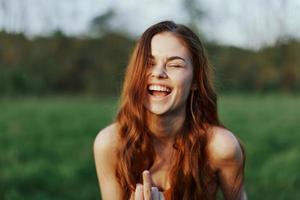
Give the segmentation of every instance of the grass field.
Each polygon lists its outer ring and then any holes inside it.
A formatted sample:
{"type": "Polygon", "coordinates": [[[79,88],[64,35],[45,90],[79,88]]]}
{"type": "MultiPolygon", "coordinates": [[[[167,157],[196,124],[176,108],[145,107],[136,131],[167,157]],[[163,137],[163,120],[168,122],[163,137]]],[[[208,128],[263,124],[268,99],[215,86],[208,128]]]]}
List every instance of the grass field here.
{"type": "MultiPolygon", "coordinates": [[[[0,200],[46,200],[53,199],[57,200],[64,199],[99,199],[99,194],[93,159],[92,148],[93,140],[99,130],[109,123],[113,118],[115,113],[117,100],[113,98],[97,99],[62,97],[40,99],[34,98],[0,99],[0,200]]],[[[300,96],[289,96],[269,95],[265,96],[249,95],[227,95],[219,97],[219,106],[221,119],[244,143],[247,152],[246,173],[246,188],[249,199],[263,199],[267,200],[282,199],[300,199],[300,96]]]]}

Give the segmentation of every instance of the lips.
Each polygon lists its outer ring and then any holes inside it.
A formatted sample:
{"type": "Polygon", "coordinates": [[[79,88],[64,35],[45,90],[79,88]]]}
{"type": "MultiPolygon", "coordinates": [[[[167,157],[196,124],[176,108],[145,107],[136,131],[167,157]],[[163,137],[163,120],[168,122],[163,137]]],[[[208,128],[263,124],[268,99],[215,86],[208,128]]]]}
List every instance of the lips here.
{"type": "Polygon", "coordinates": [[[148,92],[151,96],[160,97],[164,97],[168,95],[172,92],[172,88],[165,85],[159,84],[149,84],[147,88],[148,92]]]}

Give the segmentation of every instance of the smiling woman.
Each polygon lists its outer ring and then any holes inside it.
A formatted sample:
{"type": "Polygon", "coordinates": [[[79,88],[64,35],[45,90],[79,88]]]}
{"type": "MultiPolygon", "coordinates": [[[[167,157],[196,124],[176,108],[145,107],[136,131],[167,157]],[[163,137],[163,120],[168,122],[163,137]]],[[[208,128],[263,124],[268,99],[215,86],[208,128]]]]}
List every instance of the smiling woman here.
{"type": "Polygon", "coordinates": [[[188,95],[189,94],[193,77],[193,66],[192,66],[189,53],[183,42],[182,42],[173,34],[169,32],[166,32],[157,34],[152,38],[151,45],[151,65],[146,69],[147,84],[149,92],[145,102],[145,107],[152,113],[159,115],[173,112],[178,109],[185,109],[185,106],[180,106],[186,103],[188,95]]]}
{"type": "Polygon", "coordinates": [[[180,200],[215,199],[218,187],[222,190],[225,199],[246,199],[246,194],[243,187],[245,156],[243,149],[235,135],[223,126],[219,120],[217,110],[217,98],[212,86],[210,65],[201,42],[197,36],[187,27],[170,21],[164,21],[152,26],[145,31],[138,42],[132,55],[126,72],[120,108],[115,122],[101,131],[95,139],[94,148],[95,162],[101,191],[102,199],[123,200],[133,199],[138,200],[154,200],[163,199],[180,200]]]}

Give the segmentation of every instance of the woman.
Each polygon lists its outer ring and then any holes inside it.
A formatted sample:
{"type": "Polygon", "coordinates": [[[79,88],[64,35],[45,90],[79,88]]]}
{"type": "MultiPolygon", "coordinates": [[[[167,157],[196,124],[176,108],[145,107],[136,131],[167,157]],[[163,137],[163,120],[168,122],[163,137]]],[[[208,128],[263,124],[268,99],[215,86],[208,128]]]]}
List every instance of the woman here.
{"type": "Polygon", "coordinates": [[[220,123],[217,112],[217,98],[212,86],[210,68],[204,49],[198,37],[188,27],[169,21],[164,21],[152,26],[145,31],[139,40],[135,48],[126,71],[121,102],[116,122],[102,130],[95,139],[94,148],[95,162],[103,200],[121,200],[125,199],[146,200],[168,199],[177,200],[216,199],[217,188],[221,189],[225,199],[246,199],[243,183],[245,156],[242,146],[237,138],[220,123]]]}

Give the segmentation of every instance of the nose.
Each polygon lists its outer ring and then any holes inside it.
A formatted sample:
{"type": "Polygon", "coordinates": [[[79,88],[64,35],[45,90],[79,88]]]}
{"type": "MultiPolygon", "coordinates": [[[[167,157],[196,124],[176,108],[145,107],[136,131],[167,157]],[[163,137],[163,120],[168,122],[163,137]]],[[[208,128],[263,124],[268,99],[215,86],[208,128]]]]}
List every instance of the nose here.
{"type": "Polygon", "coordinates": [[[165,70],[165,66],[162,64],[157,65],[153,66],[152,71],[151,77],[152,75],[152,77],[161,78],[167,78],[167,74],[165,70]]]}

